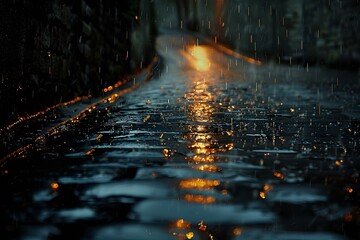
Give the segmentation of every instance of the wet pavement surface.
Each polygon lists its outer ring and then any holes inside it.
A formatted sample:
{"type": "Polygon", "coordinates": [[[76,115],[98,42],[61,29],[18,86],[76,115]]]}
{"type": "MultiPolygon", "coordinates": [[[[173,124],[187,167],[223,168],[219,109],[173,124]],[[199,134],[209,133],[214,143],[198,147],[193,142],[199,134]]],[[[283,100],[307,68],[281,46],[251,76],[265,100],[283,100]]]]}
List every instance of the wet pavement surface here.
{"type": "MultiPolygon", "coordinates": [[[[177,33],[159,36],[157,48],[162,69],[150,82],[145,82],[135,90],[122,92],[86,109],[87,114],[79,115],[47,134],[37,138],[31,146],[2,161],[0,181],[0,228],[2,239],[236,239],[360,239],[360,201],[359,168],[360,120],[359,75],[323,69],[269,64],[257,65],[222,53],[198,39],[177,33]]],[[[47,121],[38,124],[51,126],[51,119],[47,121]]]]}

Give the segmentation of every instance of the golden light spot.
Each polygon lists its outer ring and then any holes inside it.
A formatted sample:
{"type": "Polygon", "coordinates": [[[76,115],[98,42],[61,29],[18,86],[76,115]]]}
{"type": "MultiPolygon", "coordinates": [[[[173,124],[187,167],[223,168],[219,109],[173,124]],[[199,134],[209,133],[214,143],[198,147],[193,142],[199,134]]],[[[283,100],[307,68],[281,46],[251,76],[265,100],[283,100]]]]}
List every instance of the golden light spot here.
{"type": "Polygon", "coordinates": [[[202,231],[206,231],[207,227],[204,223],[205,222],[201,221],[198,223],[198,229],[202,231]]]}
{"type": "Polygon", "coordinates": [[[295,108],[290,108],[290,112],[293,113],[295,112],[295,108]]]}
{"type": "Polygon", "coordinates": [[[174,227],[180,229],[186,229],[190,228],[191,224],[183,219],[179,219],[175,221],[172,225],[174,227]]]}
{"type": "Polygon", "coordinates": [[[143,120],[144,123],[148,121],[151,117],[151,115],[147,115],[143,120]]]}
{"type": "Polygon", "coordinates": [[[233,234],[236,236],[240,236],[242,232],[242,229],[238,227],[233,229],[233,234]]]}
{"type": "Polygon", "coordinates": [[[208,148],[210,147],[210,143],[208,142],[195,142],[191,144],[188,148],[194,148],[201,149],[208,148]]]}
{"type": "Polygon", "coordinates": [[[170,150],[165,148],[165,150],[164,148],[162,152],[165,158],[169,158],[171,154],[171,151],[170,150]]]}
{"type": "Polygon", "coordinates": [[[204,72],[209,70],[211,65],[210,61],[208,57],[208,50],[206,47],[202,46],[194,46],[190,49],[190,53],[192,57],[193,58],[189,57],[187,58],[192,66],[198,71],[204,72]]]}
{"type": "Polygon", "coordinates": [[[99,134],[96,138],[97,141],[100,141],[103,136],[103,134],[99,134]]]}
{"type": "Polygon", "coordinates": [[[282,173],[278,172],[274,172],[274,176],[277,178],[282,179],[284,179],[284,175],[282,173]]]}
{"type": "Polygon", "coordinates": [[[189,179],[181,180],[179,184],[181,189],[197,189],[201,190],[210,189],[214,187],[216,187],[220,185],[220,181],[216,180],[210,180],[197,178],[195,179],[189,179]]]}
{"type": "Polygon", "coordinates": [[[263,190],[266,192],[272,191],[273,190],[273,186],[269,185],[270,184],[266,184],[263,186],[263,190]]]}
{"type": "Polygon", "coordinates": [[[194,233],[193,232],[190,232],[186,233],[187,240],[188,239],[192,239],[194,237],[194,233]]]}
{"type": "Polygon", "coordinates": [[[59,184],[56,182],[52,182],[51,184],[51,188],[54,190],[58,189],[59,188],[59,184]]]}
{"type": "Polygon", "coordinates": [[[262,191],[260,192],[259,193],[260,198],[265,199],[266,197],[266,196],[265,192],[262,191]]]}
{"type": "Polygon", "coordinates": [[[195,169],[199,171],[213,172],[217,172],[221,171],[221,168],[218,167],[214,165],[208,165],[206,164],[204,165],[192,167],[195,169]]]}
{"type": "Polygon", "coordinates": [[[231,150],[233,149],[234,145],[233,143],[229,143],[225,145],[226,149],[230,151],[231,150]]]}
{"type": "Polygon", "coordinates": [[[340,166],[343,162],[343,160],[338,160],[334,162],[336,163],[335,164],[338,166],[340,166]]]}
{"type": "Polygon", "coordinates": [[[164,134],[162,134],[158,137],[161,139],[163,138],[164,134]]]}
{"type": "Polygon", "coordinates": [[[149,104],[151,104],[151,100],[149,99],[144,103],[149,104]]]}
{"type": "Polygon", "coordinates": [[[215,198],[211,196],[195,195],[191,194],[187,194],[184,196],[184,200],[188,202],[192,202],[204,204],[211,204],[215,202],[215,198]]]}
{"type": "Polygon", "coordinates": [[[353,193],[354,189],[353,191],[353,188],[349,187],[345,190],[349,193],[353,193]]]}
{"type": "Polygon", "coordinates": [[[95,151],[95,149],[91,149],[85,153],[87,154],[85,155],[89,156],[93,155],[93,154],[95,151]]]}
{"type": "Polygon", "coordinates": [[[212,163],[215,161],[215,156],[211,155],[205,156],[196,155],[192,157],[192,160],[196,163],[198,164],[203,162],[212,163]]]}
{"type": "Polygon", "coordinates": [[[202,133],[198,133],[197,135],[196,133],[195,140],[198,141],[203,141],[212,139],[212,136],[210,134],[202,133]]]}

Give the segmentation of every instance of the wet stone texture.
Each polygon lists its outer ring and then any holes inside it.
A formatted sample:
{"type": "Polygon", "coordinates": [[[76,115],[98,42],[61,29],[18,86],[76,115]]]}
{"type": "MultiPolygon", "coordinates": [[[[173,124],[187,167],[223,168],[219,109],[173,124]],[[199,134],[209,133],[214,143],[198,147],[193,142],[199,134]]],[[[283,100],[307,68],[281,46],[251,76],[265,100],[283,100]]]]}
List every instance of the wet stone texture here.
{"type": "Polygon", "coordinates": [[[349,73],[297,66],[254,65],[221,53],[186,35],[172,34],[159,37],[157,47],[163,68],[159,75],[137,89],[97,106],[88,114],[65,125],[58,131],[35,143],[32,147],[6,161],[1,167],[0,186],[1,191],[0,232],[9,239],[245,239],[358,239],[360,222],[359,153],[359,115],[358,76],[349,73]]]}

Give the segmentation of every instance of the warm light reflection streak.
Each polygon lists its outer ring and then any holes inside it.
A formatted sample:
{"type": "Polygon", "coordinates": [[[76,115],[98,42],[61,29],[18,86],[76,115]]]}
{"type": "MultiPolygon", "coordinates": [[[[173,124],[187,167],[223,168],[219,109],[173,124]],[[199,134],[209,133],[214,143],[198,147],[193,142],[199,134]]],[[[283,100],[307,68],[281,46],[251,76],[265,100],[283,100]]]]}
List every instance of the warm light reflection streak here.
{"type": "Polygon", "coordinates": [[[179,186],[183,189],[193,189],[206,190],[211,189],[220,185],[220,181],[216,180],[212,180],[197,178],[193,179],[187,179],[181,180],[179,186]]]}

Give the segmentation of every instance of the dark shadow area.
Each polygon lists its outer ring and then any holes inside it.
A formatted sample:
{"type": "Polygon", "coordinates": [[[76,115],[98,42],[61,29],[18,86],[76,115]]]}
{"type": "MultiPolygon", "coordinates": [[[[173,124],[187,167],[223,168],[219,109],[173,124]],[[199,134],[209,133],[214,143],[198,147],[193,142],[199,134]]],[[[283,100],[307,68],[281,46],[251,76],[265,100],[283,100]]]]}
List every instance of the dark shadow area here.
{"type": "Polygon", "coordinates": [[[0,89],[0,126],[16,121],[18,117],[33,113],[58,103],[65,102],[79,96],[97,96],[101,93],[103,88],[113,84],[125,76],[146,66],[152,59],[154,55],[154,44],[156,32],[154,24],[154,10],[151,2],[143,1],[122,1],[108,0],[97,2],[84,0],[78,1],[57,0],[53,1],[27,1],[1,1],[0,42],[0,72],[1,76],[0,89]]]}

